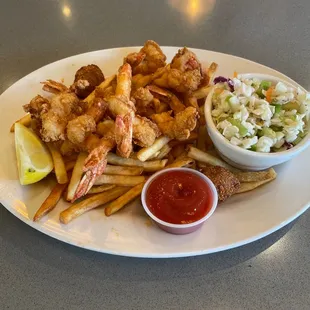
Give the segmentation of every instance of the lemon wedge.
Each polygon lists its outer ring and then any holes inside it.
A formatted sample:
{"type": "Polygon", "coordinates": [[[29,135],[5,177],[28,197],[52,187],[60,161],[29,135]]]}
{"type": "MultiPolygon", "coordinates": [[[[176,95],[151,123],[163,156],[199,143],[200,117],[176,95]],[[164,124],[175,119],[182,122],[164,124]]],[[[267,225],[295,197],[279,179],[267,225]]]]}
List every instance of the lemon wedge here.
{"type": "Polygon", "coordinates": [[[52,171],[53,167],[53,161],[51,156],[49,152],[37,135],[35,134],[29,129],[22,124],[16,123],[15,126],[15,144],[19,177],[21,185],[33,184],[39,181],[48,175],[52,171]]]}

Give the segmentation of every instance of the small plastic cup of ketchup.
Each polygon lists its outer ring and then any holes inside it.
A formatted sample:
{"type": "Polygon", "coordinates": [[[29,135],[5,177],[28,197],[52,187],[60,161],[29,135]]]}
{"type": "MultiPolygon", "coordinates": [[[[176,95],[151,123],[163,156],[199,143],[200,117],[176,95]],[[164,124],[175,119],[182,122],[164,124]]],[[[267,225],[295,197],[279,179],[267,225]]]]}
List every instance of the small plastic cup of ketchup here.
{"type": "Polygon", "coordinates": [[[213,213],[217,207],[218,199],[216,188],[210,179],[203,174],[195,170],[187,168],[169,168],[158,172],[149,178],[142,191],[141,198],[144,209],[154,222],[162,229],[167,232],[174,234],[188,234],[198,229],[213,213]]]}

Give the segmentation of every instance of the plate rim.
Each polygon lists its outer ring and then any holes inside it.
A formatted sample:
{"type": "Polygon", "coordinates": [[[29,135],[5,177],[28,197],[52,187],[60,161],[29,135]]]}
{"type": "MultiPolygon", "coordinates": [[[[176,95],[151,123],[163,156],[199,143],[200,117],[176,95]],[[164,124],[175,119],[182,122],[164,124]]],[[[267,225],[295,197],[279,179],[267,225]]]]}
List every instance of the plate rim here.
{"type": "MultiPolygon", "coordinates": [[[[169,253],[158,253],[152,254],[148,252],[139,253],[104,249],[87,244],[85,245],[73,241],[65,235],[59,236],[54,231],[50,231],[39,223],[36,223],[25,217],[12,207],[7,205],[1,198],[0,202],[10,213],[32,228],[46,235],[59,241],[64,242],[70,245],[100,253],[127,257],[146,258],[175,258],[197,256],[210,254],[232,249],[248,244],[263,238],[273,233],[287,225],[304,213],[310,206],[310,200],[298,210],[299,211],[277,225],[275,225],[269,229],[254,236],[226,245],[210,248],[206,250],[193,251],[169,253]]],[[[86,56],[88,54],[104,52],[112,52],[113,50],[132,49],[138,49],[142,46],[123,46],[85,52],[69,56],[49,63],[38,68],[17,80],[0,94],[1,98],[14,87],[18,85],[21,81],[47,67],[63,61],[67,61],[71,58],[82,56],[86,56]]],[[[284,77],[288,81],[304,90],[306,89],[286,75],[277,70],[246,58],[212,50],[188,47],[195,52],[196,51],[210,52],[227,57],[231,57],[242,61],[246,61],[251,64],[260,66],[270,70],[284,77]]],[[[183,47],[171,46],[161,46],[162,49],[179,49],[183,47]]],[[[0,185],[3,184],[1,181],[0,185]]]]}
{"type": "Polygon", "coordinates": [[[266,231],[249,238],[244,239],[238,242],[227,245],[217,246],[219,247],[209,248],[208,250],[194,251],[171,253],[155,254],[143,253],[139,253],[119,251],[109,250],[103,250],[97,247],[86,245],[85,246],[75,242],[70,241],[70,239],[65,236],[65,240],[57,236],[58,235],[51,230],[49,234],[47,229],[43,226],[30,220],[25,218],[19,213],[15,209],[8,207],[2,202],[0,203],[13,215],[18,218],[18,219],[32,228],[49,237],[76,247],[104,254],[114,255],[126,257],[141,258],[177,258],[197,256],[206,255],[220,252],[240,247],[251,243],[259,240],[266,237],[282,228],[292,222],[304,213],[310,206],[310,202],[303,207],[300,211],[295,214],[279,224],[274,226],[266,231]]]}

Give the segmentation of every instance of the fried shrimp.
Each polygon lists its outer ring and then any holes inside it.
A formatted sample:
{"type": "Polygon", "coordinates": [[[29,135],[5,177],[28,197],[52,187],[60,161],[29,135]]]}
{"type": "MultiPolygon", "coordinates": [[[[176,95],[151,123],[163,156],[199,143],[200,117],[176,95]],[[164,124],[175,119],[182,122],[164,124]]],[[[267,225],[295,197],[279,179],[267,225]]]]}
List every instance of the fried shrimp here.
{"type": "Polygon", "coordinates": [[[145,75],[153,73],[158,69],[164,67],[166,64],[166,57],[157,43],[151,40],[148,40],[143,47],[138,53],[131,53],[124,59],[124,63],[127,63],[131,65],[133,70],[133,74],[141,74],[145,75]]]}
{"type": "Polygon", "coordinates": [[[43,141],[49,142],[50,141],[65,140],[66,136],[66,129],[68,122],[81,113],[83,110],[81,103],[75,94],[71,93],[61,93],[54,96],[50,101],[50,107],[46,113],[41,113],[42,127],[41,134],[43,141]]]}
{"type": "Polygon", "coordinates": [[[163,134],[173,139],[181,140],[185,140],[189,138],[191,132],[196,126],[198,117],[198,113],[196,109],[192,107],[187,107],[185,110],[178,113],[173,118],[171,115],[172,112],[165,112],[158,114],[153,114],[152,118],[159,128],[163,134]]]}
{"type": "Polygon", "coordinates": [[[77,116],[82,114],[84,110],[84,104],[79,100],[75,94],[66,91],[62,93],[58,93],[49,100],[41,96],[37,96],[33,98],[29,104],[24,106],[25,111],[30,112],[33,118],[39,121],[40,125],[40,135],[43,141],[48,142],[52,141],[65,140],[66,136],[66,127],[69,121],[73,119],[77,116]]]}
{"type": "Polygon", "coordinates": [[[89,115],[85,114],[84,114],[68,122],[67,127],[67,134],[68,140],[74,144],[78,145],[84,142],[89,133],[95,132],[96,130],[96,123],[93,117],[89,115]]]}
{"type": "Polygon", "coordinates": [[[79,116],[72,120],[68,122],[67,127],[67,136],[70,142],[74,144],[78,145],[84,142],[88,134],[92,133],[96,131],[96,123],[101,120],[105,113],[107,108],[107,104],[104,100],[100,98],[96,98],[94,101],[92,106],[87,110],[85,114],[79,116]]]}
{"type": "Polygon", "coordinates": [[[39,120],[40,120],[41,114],[48,110],[50,104],[49,100],[45,98],[40,95],[38,95],[32,99],[29,104],[24,105],[23,107],[25,111],[30,113],[32,118],[39,120]]]}
{"type": "MultiPolygon", "coordinates": [[[[119,70],[117,87],[116,88],[115,95],[107,99],[108,103],[108,109],[117,120],[117,122],[122,128],[126,128],[126,130],[117,130],[118,137],[116,141],[126,141],[128,149],[129,147],[129,137],[121,137],[122,133],[127,135],[132,132],[133,139],[135,140],[135,143],[141,146],[149,146],[153,144],[158,134],[158,129],[156,125],[149,120],[135,115],[136,109],[133,102],[130,100],[131,88],[131,66],[126,62],[119,70]],[[125,115],[127,119],[124,119],[125,115]],[[131,117],[133,121],[130,121],[131,117]]],[[[125,157],[129,156],[129,149],[124,152],[123,147],[118,147],[118,152],[125,157]]]]}
{"type": "Polygon", "coordinates": [[[139,87],[133,94],[131,99],[135,101],[136,112],[138,115],[145,116],[150,116],[155,113],[154,112],[153,101],[154,97],[148,88],[139,87]]]}
{"type": "Polygon", "coordinates": [[[54,94],[58,94],[63,92],[67,92],[69,89],[63,84],[59,82],[54,81],[54,80],[49,79],[40,83],[43,84],[43,87],[42,87],[44,91],[49,92],[54,94]]]}
{"type": "Polygon", "coordinates": [[[155,85],[162,86],[166,85],[166,86],[175,90],[181,93],[197,90],[203,78],[201,65],[198,60],[196,55],[185,47],[182,49],[180,49],[173,59],[168,70],[161,76],[153,81],[155,85]]]}
{"type": "Polygon", "coordinates": [[[161,135],[161,131],[159,129],[157,125],[147,118],[136,115],[133,121],[133,139],[135,143],[136,144],[142,147],[148,147],[154,144],[155,139],[161,135]]]}
{"type": "MultiPolygon", "coordinates": [[[[150,149],[158,147],[158,141],[178,140],[182,143],[190,137],[191,133],[196,127],[198,116],[197,108],[198,104],[190,100],[192,92],[200,85],[203,78],[201,66],[195,54],[186,48],[180,49],[170,64],[166,64],[166,57],[157,43],[149,40],[144,45],[139,52],[128,55],[116,74],[106,79],[100,68],[93,64],[83,66],[76,72],[73,84],[69,87],[57,81],[49,80],[42,82],[44,90],[52,94],[46,98],[39,95],[32,99],[30,103],[24,106],[25,111],[31,113],[31,126],[44,142],[53,142],[65,157],[84,153],[76,167],[75,186],[68,197],[73,201],[87,194],[99,176],[104,173],[107,163],[107,153],[113,152],[125,159],[132,157],[143,148],[150,149]]],[[[154,157],[158,156],[162,150],[158,150],[154,157]]],[[[163,169],[166,160],[161,163],[163,169]]]]}

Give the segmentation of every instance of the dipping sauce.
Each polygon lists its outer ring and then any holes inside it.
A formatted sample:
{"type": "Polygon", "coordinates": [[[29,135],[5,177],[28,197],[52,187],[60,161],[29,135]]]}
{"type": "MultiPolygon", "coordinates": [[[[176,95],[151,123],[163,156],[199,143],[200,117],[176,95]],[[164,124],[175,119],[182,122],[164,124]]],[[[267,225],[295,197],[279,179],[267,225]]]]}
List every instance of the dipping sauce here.
{"type": "Polygon", "coordinates": [[[208,184],[203,179],[196,175],[186,171],[167,171],[167,173],[163,173],[153,180],[146,192],[146,202],[149,209],[156,217],[166,222],[174,224],[187,224],[197,221],[205,216],[211,210],[214,197],[208,184]]]}

